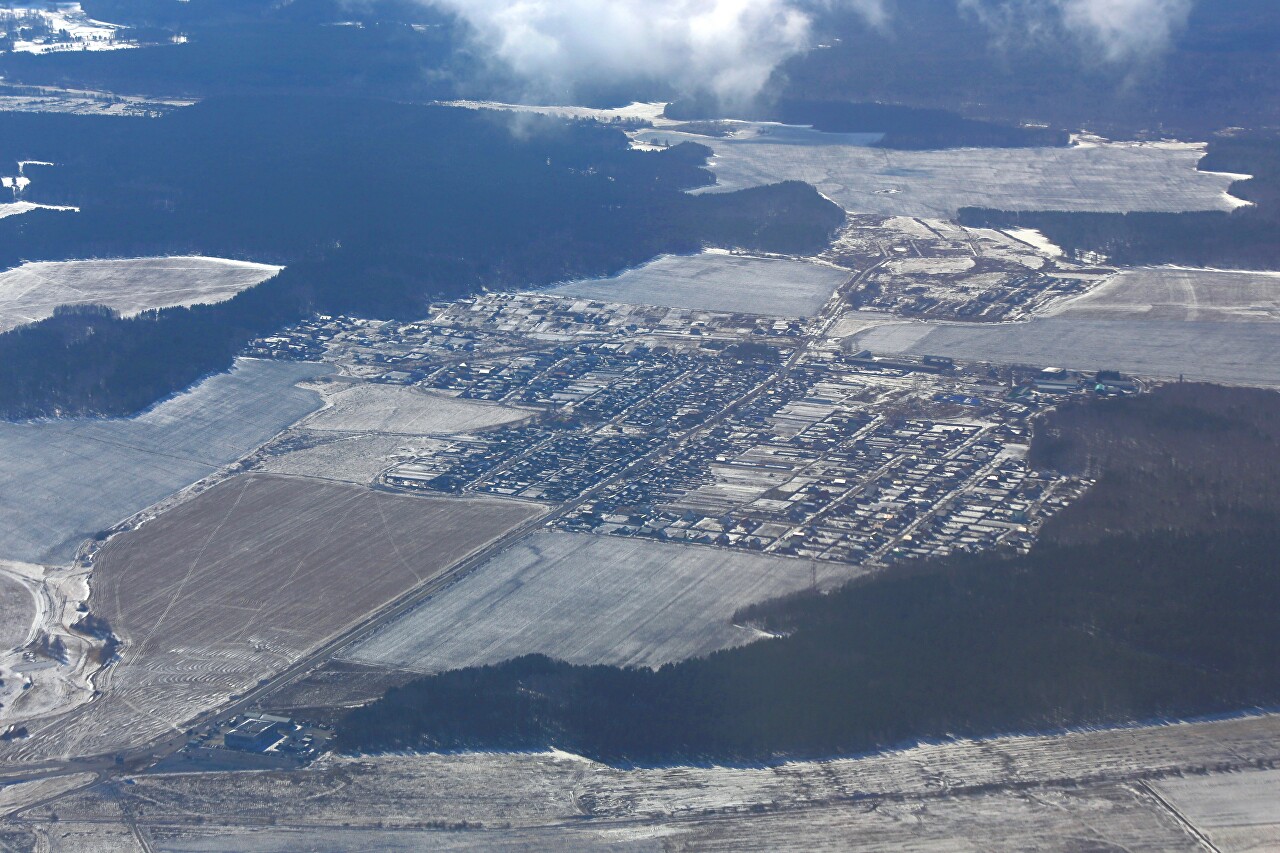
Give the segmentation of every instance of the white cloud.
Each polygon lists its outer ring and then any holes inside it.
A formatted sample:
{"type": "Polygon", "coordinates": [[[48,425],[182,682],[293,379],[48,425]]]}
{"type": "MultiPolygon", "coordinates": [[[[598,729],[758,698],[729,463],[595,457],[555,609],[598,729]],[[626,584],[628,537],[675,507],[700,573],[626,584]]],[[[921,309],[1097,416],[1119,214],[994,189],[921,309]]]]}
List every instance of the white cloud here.
{"type": "Polygon", "coordinates": [[[1000,42],[1026,36],[1033,38],[1053,38],[1065,33],[1075,38],[1084,50],[1112,62],[1121,63],[1152,58],[1167,49],[1172,39],[1186,25],[1194,0],[958,0],[959,7],[972,13],[990,28],[1000,42]]]}
{"type": "MultiPolygon", "coordinates": [[[[508,65],[544,94],[567,94],[584,85],[603,85],[645,79],[661,80],[687,92],[708,90],[727,102],[744,102],[760,91],[777,65],[811,46],[811,19],[796,0],[428,0],[457,14],[471,25],[481,50],[508,65]]],[[[882,0],[835,0],[859,8],[872,24],[884,19],[882,0]]]]}
{"type": "Polygon", "coordinates": [[[1148,57],[1166,49],[1174,35],[1186,24],[1192,5],[1192,0],[1054,0],[1067,27],[1083,37],[1092,39],[1107,58],[1116,61],[1148,57]]]}
{"type": "MultiPolygon", "coordinates": [[[[454,13],[470,25],[478,52],[515,72],[528,83],[529,95],[554,99],[570,98],[585,88],[596,90],[638,81],[657,81],[684,93],[711,92],[727,105],[744,104],[760,91],[778,65],[813,45],[812,14],[835,8],[855,9],[870,27],[911,26],[909,21],[892,21],[893,0],[421,0],[454,13]]],[[[1073,38],[1085,53],[1116,63],[1144,60],[1161,52],[1186,22],[1194,0],[934,0],[940,3],[954,2],[986,23],[998,43],[1073,38]]]]}

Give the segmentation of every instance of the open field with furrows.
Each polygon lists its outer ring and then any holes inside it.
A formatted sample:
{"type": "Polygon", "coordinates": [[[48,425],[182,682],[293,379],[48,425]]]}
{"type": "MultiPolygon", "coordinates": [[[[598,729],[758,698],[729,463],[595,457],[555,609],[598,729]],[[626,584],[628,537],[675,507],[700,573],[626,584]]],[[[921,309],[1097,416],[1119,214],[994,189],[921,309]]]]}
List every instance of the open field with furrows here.
{"type": "MultiPolygon", "coordinates": [[[[1128,789],[1117,787],[1076,792],[1052,791],[1028,795],[1004,793],[953,798],[931,803],[840,804],[751,815],[697,817],[640,824],[581,823],[539,828],[420,832],[326,832],[322,837],[296,831],[264,830],[235,833],[235,848],[254,853],[283,853],[300,849],[337,852],[354,849],[409,851],[425,849],[584,851],[606,849],[633,851],[772,851],[803,848],[818,851],[907,851],[913,853],[1024,853],[1028,851],[1129,851],[1135,853],[1192,853],[1200,848],[1172,819],[1148,808],[1141,797],[1128,789]]],[[[227,836],[212,829],[173,829],[166,827],[149,830],[158,850],[176,853],[209,853],[226,850],[227,836]]]]}
{"type": "Polygon", "coordinates": [[[127,785],[100,786],[25,815],[35,821],[55,809],[63,822],[120,820],[121,796],[162,850],[291,850],[305,837],[308,850],[330,838],[338,849],[489,848],[522,842],[536,849],[581,849],[612,841],[658,842],[642,849],[684,849],[786,849],[802,843],[815,849],[1000,850],[1200,850],[1164,806],[1143,791],[1139,780],[1167,776],[1152,785],[1166,797],[1201,784],[1221,792],[1226,810],[1266,809],[1264,779],[1275,773],[1239,772],[1235,769],[1280,760],[1280,717],[1270,716],[1163,726],[937,744],[858,758],[754,768],[687,767],[623,770],[561,754],[471,754],[338,758],[302,771],[143,775],[127,785]],[[1252,793],[1237,807],[1223,787],[1242,779],[1252,793]],[[471,831],[433,832],[428,827],[463,823],[472,824],[471,831]]]}
{"type": "Polygon", "coordinates": [[[294,428],[254,457],[253,469],[261,472],[298,475],[368,485],[381,473],[399,462],[431,455],[445,445],[444,441],[418,436],[351,434],[294,428]]]}
{"type": "Polygon", "coordinates": [[[160,734],[277,671],[341,630],[542,510],[528,503],[408,497],[342,484],[267,475],[244,475],[227,481],[130,532],[114,538],[99,553],[91,583],[90,606],[125,642],[119,659],[100,676],[104,697],[33,734],[32,740],[0,748],[0,759],[57,752],[99,751],[160,734]]]}
{"type": "Polygon", "coordinates": [[[132,419],[84,419],[0,424],[0,557],[35,563],[61,563],[72,559],[80,541],[155,503],[237,459],[321,404],[317,394],[295,387],[295,383],[330,371],[330,367],[314,364],[241,360],[231,372],[214,377],[132,419]]]}
{"type": "Polygon", "coordinates": [[[791,180],[808,182],[849,212],[953,219],[959,207],[983,207],[1001,210],[1045,210],[1113,212],[1152,211],[1231,210],[1243,203],[1226,193],[1235,176],[1196,171],[1196,165],[1206,151],[1199,145],[1090,144],[1067,148],[961,149],[930,151],[900,151],[854,145],[836,135],[809,131],[799,140],[791,129],[786,137],[713,138],[656,129],[634,134],[641,142],[698,142],[715,150],[712,169],[718,182],[710,191],[727,191],[791,180]]]}
{"type": "Polygon", "coordinates": [[[459,399],[410,387],[374,384],[359,384],[341,391],[326,399],[326,406],[307,419],[303,425],[310,430],[383,433],[405,435],[421,435],[463,433],[527,419],[534,415],[530,411],[475,401],[459,399]]]}
{"type": "Polygon", "coordinates": [[[689,256],[665,256],[611,278],[577,281],[557,286],[545,293],[614,302],[774,316],[810,316],[816,313],[836,289],[852,275],[848,271],[804,261],[747,257],[715,252],[689,256]]]}
{"type": "Polygon", "coordinates": [[[277,274],[283,267],[233,260],[190,256],[105,260],[86,260],[28,263],[0,274],[0,331],[48,317],[60,305],[95,304],[107,305],[123,315],[130,316],[148,309],[220,302],[277,274]]]}
{"type": "Polygon", "coordinates": [[[26,586],[5,574],[0,574],[0,653],[23,644],[31,630],[36,615],[35,600],[26,586]]]}
{"type": "Polygon", "coordinates": [[[1280,272],[1247,272],[1158,267],[1126,270],[1081,297],[1063,303],[1049,313],[1054,316],[1105,319],[1239,323],[1280,321],[1280,272]]]}
{"type": "Polygon", "coordinates": [[[740,607],[809,587],[813,571],[820,585],[828,586],[860,573],[855,567],[648,541],[556,532],[532,536],[511,547],[459,583],[341,655],[355,662],[393,666],[428,673],[502,661],[535,652],[572,663],[655,666],[751,642],[761,636],[758,632],[733,625],[730,617],[740,607]]]}
{"type": "Polygon", "coordinates": [[[1263,853],[1280,849],[1280,771],[1267,770],[1165,780],[1152,784],[1156,792],[1166,800],[1222,853],[1263,853]]]}
{"type": "Polygon", "coordinates": [[[1038,366],[1058,366],[1089,371],[1107,369],[1160,378],[1198,380],[1239,385],[1280,386],[1280,361],[1274,355],[1280,348],[1280,323],[1269,322],[1164,321],[1104,320],[1065,316],[1034,319],[1028,322],[983,325],[924,322],[883,325],[858,335],[857,344],[878,354],[941,355],[959,360],[1038,366]]]}

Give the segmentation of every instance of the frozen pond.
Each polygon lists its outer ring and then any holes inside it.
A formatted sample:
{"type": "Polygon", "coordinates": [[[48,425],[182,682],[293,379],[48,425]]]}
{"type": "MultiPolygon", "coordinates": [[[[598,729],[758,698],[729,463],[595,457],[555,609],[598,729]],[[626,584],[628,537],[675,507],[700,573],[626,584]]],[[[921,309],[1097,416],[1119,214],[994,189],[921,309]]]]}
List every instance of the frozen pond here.
{"type": "Polygon", "coordinates": [[[105,260],[87,260],[29,263],[0,273],[0,331],[49,317],[59,305],[94,304],[106,305],[125,316],[133,315],[149,309],[220,302],[277,274],[283,267],[241,261],[192,256],[105,260]]]}
{"type": "Polygon", "coordinates": [[[879,326],[857,336],[858,344],[877,354],[943,355],[960,360],[1036,366],[1055,366],[1092,371],[1107,369],[1160,378],[1178,378],[1248,385],[1280,386],[1280,323],[1110,319],[1092,319],[1062,316],[1009,324],[903,323],[879,326]]]}
{"type": "Polygon", "coordinates": [[[1203,145],[1090,143],[1065,148],[987,149],[904,151],[868,147],[876,135],[830,134],[799,128],[772,129],[757,125],[741,137],[714,138],[658,128],[637,132],[634,139],[643,144],[694,142],[713,148],[712,169],[719,183],[708,191],[729,191],[789,180],[806,181],[850,212],[950,219],[964,206],[1017,210],[1054,210],[1115,212],[1148,211],[1230,210],[1243,203],[1226,192],[1236,176],[1196,171],[1196,165],[1205,153],[1203,145]]]}
{"type": "Polygon", "coordinates": [[[232,371],[213,378],[133,419],[84,419],[0,424],[0,557],[35,563],[61,563],[69,560],[82,540],[198,480],[245,454],[320,405],[318,394],[294,387],[297,382],[329,371],[319,364],[241,360],[232,371]]]}
{"type": "Polygon", "coordinates": [[[817,313],[834,291],[851,276],[847,271],[810,262],[734,255],[710,252],[691,256],[663,256],[649,263],[611,278],[576,281],[555,287],[543,293],[613,302],[774,316],[810,316],[817,313]]]}

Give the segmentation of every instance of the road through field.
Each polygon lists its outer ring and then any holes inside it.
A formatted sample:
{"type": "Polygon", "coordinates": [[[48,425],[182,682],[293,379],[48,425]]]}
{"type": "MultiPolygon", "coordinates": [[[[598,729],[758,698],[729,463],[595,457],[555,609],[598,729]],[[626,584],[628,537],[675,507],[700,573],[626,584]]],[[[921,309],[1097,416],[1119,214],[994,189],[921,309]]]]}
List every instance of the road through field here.
{"type": "Polygon", "coordinates": [[[492,499],[452,499],[396,495],[333,482],[271,475],[243,475],[227,481],[130,532],[114,537],[97,556],[90,605],[123,641],[120,657],[99,676],[100,698],[65,718],[32,727],[32,738],[0,745],[0,760],[37,759],[62,754],[90,754],[124,748],[173,731],[202,710],[218,706],[289,665],[366,615],[427,581],[504,532],[543,514],[538,505],[492,499]]]}

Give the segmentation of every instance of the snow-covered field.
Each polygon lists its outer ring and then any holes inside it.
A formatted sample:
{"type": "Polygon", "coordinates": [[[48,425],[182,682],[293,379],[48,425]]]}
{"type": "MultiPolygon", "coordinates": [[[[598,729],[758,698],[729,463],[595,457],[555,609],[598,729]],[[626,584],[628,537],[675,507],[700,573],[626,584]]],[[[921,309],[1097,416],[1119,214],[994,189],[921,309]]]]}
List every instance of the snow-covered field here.
{"type": "Polygon", "coordinates": [[[529,411],[482,402],[459,399],[442,394],[401,386],[362,383],[340,391],[327,398],[325,407],[311,416],[301,425],[311,430],[413,435],[422,435],[463,433],[527,419],[534,414],[529,411]]]}
{"type": "Polygon", "coordinates": [[[560,753],[337,757],[298,772],[144,774],[123,785],[92,788],[55,805],[63,826],[78,820],[120,821],[120,799],[140,808],[139,821],[159,850],[217,851],[485,849],[597,849],[606,844],[632,849],[767,850],[906,850],[922,853],[997,851],[1193,851],[1203,849],[1137,781],[1164,774],[1187,777],[1150,783],[1165,794],[1202,783],[1226,787],[1213,813],[1254,816],[1273,812],[1261,774],[1234,770],[1280,757],[1280,716],[923,745],[871,756],[765,767],[691,767],[621,770],[560,753]],[[1235,779],[1245,784],[1242,803],[1233,803],[1226,790],[1235,779]],[[442,831],[439,826],[465,822],[471,828],[442,831]]]}
{"type": "Polygon", "coordinates": [[[16,38],[13,51],[40,54],[53,52],[91,50],[95,51],[137,47],[137,43],[117,38],[124,26],[93,20],[85,14],[79,2],[67,2],[27,7],[15,6],[0,9],[0,22],[10,24],[10,33],[22,29],[33,29],[33,23],[49,29],[50,35],[38,35],[32,38],[16,38]],[[66,39],[58,37],[60,33],[66,33],[66,39]]]}
{"type": "Polygon", "coordinates": [[[316,645],[515,526],[545,511],[525,502],[404,496],[319,480],[251,474],[234,477],[129,532],[114,537],[98,552],[91,581],[90,611],[105,618],[124,643],[118,661],[102,672],[95,683],[102,695],[65,718],[28,723],[32,738],[0,746],[0,761],[111,750],[163,733],[202,710],[217,706],[301,656],[316,645]]]}
{"type": "Polygon", "coordinates": [[[7,651],[26,642],[36,615],[34,599],[25,585],[4,574],[0,574],[0,652],[7,651]]]}
{"type": "Polygon", "coordinates": [[[237,459],[320,405],[319,395],[295,387],[296,382],[328,372],[329,368],[319,364],[243,360],[230,372],[209,379],[133,419],[84,419],[0,424],[0,557],[35,563],[68,562],[83,539],[147,507],[237,459]]]}
{"type": "Polygon", "coordinates": [[[1036,366],[1055,366],[1092,371],[1107,369],[1160,378],[1178,378],[1258,386],[1280,386],[1280,323],[1105,319],[1065,316],[1034,319],[1028,322],[999,324],[974,324],[917,322],[882,325],[858,335],[858,344],[878,354],[941,355],[961,360],[1036,366]]]}
{"type": "Polygon", "coordinates": [[[1177,321],[1250,322],[1280,321],[1280,272],[1223,271],[1172,267],[1156,267],[1125,270],[1084,295],[1061,304],[1049,313],[1053,316],[1106,319],[1177,321]]]}
{"type": "Polygon", "coordinates": [[[950,257],[928,258],[915,257],[891,260],[885,263],[885,267],[890,273],[899,274],[954,275],[965,272],[973,268],[976,262],[970,257],[950,257]]]}
{"type": "MultiPolygon", "coordinates": [[[[1052,790],[1025,797],[1005,792],[926,803],[868,803],[838,802],[801,809],[774,809],[763,803],[755,814],[740,810],[641,823],[568,821],[547,827],[494,828],[469,832],[362,830],[351,832],[312,832],[284,829],[242,829],[233,836],[235,849],[248,853],[287,853],[303,849],[317,853],[341,853],[354,849],[389,851],[556,851],[560,853],[606,850],[637,851],[761,851],[765,853],[787,850],[875,853],[892,850],[913,853],[1113,853],[1197,853],[1201,849],[1171,821],[1152,811],[1129,789],[1114,787],[1077,793],[1052,790]]],[[[177,853],[219,853],[227,849],[227,836],[217,829],[162,827],[156,835],[157,849],[177,853]]]]}
{"type": "Polygon", "coordinates": [[[254,470],[270,473],[287,474],[369,485],[382,473],[398,463],[432,455],[447,444],[443,441],[419,436],[385,435],[352,435],[304,430],[292,430],[282,439],[289,444],[287,449],[270,448],[255,461],[254,470]]]}
{"type": "Polygon", "coordinates": [[[1227,189],[1238,176],[1196,171],[1196,165],[1205,152],[1202,145],[1154,145],[1101,142],[1065,148],[993,149],[960,149],[929,151],[899,151],[852,144],[838,135],[792,129],[786,136],[759,136],[745,139],[705,137],[662,129],[639,131],[634,137],[643,143],[692,141],[711,147],[715,152],[711,167],[719,183],[708,191],[728,191],[790,180],[806,181],[850,212],[950,219],[960,207],[972,206],[1011,210],[1147,211],[1230,210],[1245,203],[1229,195],[1227,189]]]}
{"type": "Polygon", "coordinates": [[[738,256],[716,251],[690,256],[663,256],[649,263],[611,278],[570,282],[550,289],[547,293],[613,302],[776,316],[807,316],[816,313],[836,289],[851,276],[847,271],[811,262],[738,256]]]}
{"type": "Polygon", "coordinates": [[[0,274],[0,331],[48,317],[60,305],[103,304],[128,317],[148,309],[220,302],[277,274],[283,267],[207,257],[162,257],[116,260],[87,260],[28,263],[0,274]]]}
{"type": "Polygon", "coordinates": [[[534,535],[513,546],[439,596],[343,654],[346,659],[368,664],[397,666],[425,673],[497,662],[535,652],[574,663],[655,666],[751,642],[761,635],[731,623],[732,614],[743,606],[809,587],[814,568],[820,585],[830,585],[859,573],[854,567],[642,540],[556,532],[534,535]]]}
{"type": "Polygon", "coordinates": [[[1182,816],[1207,837],[1219,853],[1258,853],[1280,850],[1280,771],[1268,770],[1166,780],[1152,785],[1182,816]]]}

